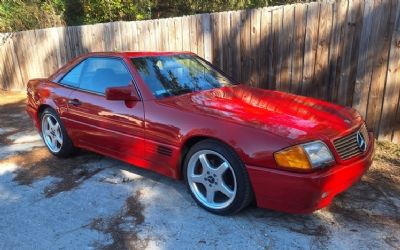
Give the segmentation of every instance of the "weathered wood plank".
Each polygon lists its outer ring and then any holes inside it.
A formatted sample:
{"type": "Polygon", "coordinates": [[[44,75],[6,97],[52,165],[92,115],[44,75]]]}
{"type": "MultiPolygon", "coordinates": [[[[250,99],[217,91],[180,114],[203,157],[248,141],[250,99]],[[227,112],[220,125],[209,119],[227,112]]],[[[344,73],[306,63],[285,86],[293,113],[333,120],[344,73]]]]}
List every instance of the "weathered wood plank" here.
{"type": "Polygon", "coordinates": [[[282,60],[281,77],[280,75],[281,81],[281,90],[286,92],[290,91],[290,87],[292,79],[292,70],[293,48],[294,26],[294,5],[286,5],[283,9],[283,24],[281,34],[282,32],[282,45],[281,43],[282,48],[281,53],[282,51],[282,60]]]}
{"type": "Polygon", "coordinates": [[[361,38],[359,46],[359,53],[356,72],[357,72],[355,85],[353,93],[353,108],[357,109],[360,114],[365,117],[367,108],[368,96],[370,86],[372,67],[371,49],[373,48],[371,38],[373,32],[373,21],[377,21],[375,12],[375,19],[373,9],[374,11],[373,1],[365,1],[363,15],[363,24],[361,34],[361,38]]]}
{"type": "Polygon", "coordinates": [[[188,16],[184,16],[183,18],[182,16],[182,50],[185,51],[190,51],[190,20],[188,16]]]}
{"type": "Polygon", "coordinates": [[[251,25],[250,36],[251,55],[250,76],[250,80],[249,84],[256,87],[260,85],[260,48],[260,43],[261,15],[261,10],[259,9],[255,9],[251,11],[250,16],[251,25]]]}
{"type": "Polygon", "coordinates": [[[295,32],[293,53],[293,65],[292,67],[293,71],[292,78],[292,82],[290,92],[300,94],[303,78],[303,68],[304,48],[304,44],[306,31],[307,11],[307,6],[302,4],[295,4],[295,32]]]}
{"type": "Polygon", "coordinates": [[[332,36],[331,42],[330,65],[330,71],[329,84],[328,91],[330,92],[330,96],[329,100],[333,102],[338,103],[339,95],[340,75],[342,71],[340,61],[341,63],[344,48],[345,32],[345,27],[347,26],[346,19],[347,21],[348,10],[347,12],[349,6],[347,1],[334,2],[334,25],[335,35],[332,36]]]}
{"type": "Polygon", "coordinates": [[[234,68],[232,76],[236,81],[240,81],[241,77],[241,57],[240,36],[240,32],[241,28],[240,23],[241,19],[240,18],[240,11],[234,11],[232,12],[231,13],[231,32],[232,46],[233,56],[232,60],[233,64],[233,68],[234,68]]]}
{"type": "Polygon", "coordinates": [[[371,78],[371,83],[369,95],[368,108],[366,117],[367,123],[368,128],[374,130],[372,131],[378,132],[379,126],[380,111],[381,111],[384,87],[385,82],[388,58],[388,50],[390,47],[389,33],[390,29],[390,13],[385,12],[390,8],[390,0],[384,0],[377,7],[380,11],[380,17],[378,29],[374,31],[378,34],[374,40],[376,46],[372,49],[375,54],[373,58],[371,58],[373,61],[373,70],[371,78]]]}
{"type": "Polygon", "coordinates": [[[12,82],[11,80],[12,74],[10,70],[9,69],[9,65],[10,67],[8,60],[10,52],[9,51],[9,42],[7,41],[1,46],[0,51],[0,64],[1,62],[0,71],[1,69],[3,75],[2,80],[2,85],[1,89],[9,90],[12,86],[12,82]]]}
{"type": "Polygon", "coordinates": [[[6,71],[5,70],[5,62],[4,62],[6,50],[5,52],[5,46],[3,45],[4,46],[0,46],[0,90],[4,90],[8,89],[6,88],[8,80],[7,79],[8,75],[6,71]]]}
{"type": "Polygon", "coordinates": [[[242,83],[247,83],[247,85],[250,81],[250,74],[249,70],[251,65],[250,54],[251,50],[250,43],[250,34],[251,28],[250,11],[246,10],[241,12],[240,37],[241,59],[241,68],[242,70],[241,75],[241,79],[240,79],[242,83]]]}
{"type": "Polygon", "coordinates": [[[139,40],[137,28],[137,22],[130,22],[130,27],[132,38],[133,46],[133,50],[138,51],[139,49],[139,40]]]}
{"type": "Polygon", "coordinates": [[[168,51],[176,51],[176,30],[174,20],[173,18],[168,18],[168,38],[168,51]]]}
{"type": "Polygon", "coordinates": [[[321,3],[321,9],[319,29],[318,38],[318,43],[316,59],[315,71],[315,75],[314,79],[313,86],[314,91],[312,96],[327,100],[328,99],[327,84],[329,80],[329,53],[331,36],[332,20],[332,4],[328,3],[321,3]]]}
{"type": "Polygon", "coordinates": [[[267,35],[266,44],[266,54],[265,56],[267,57],[266,62],[267,66],[266,64],[267,80],[266,78],[267,83],[266,87],[270,89],[274,89],[275,88],[274,77],[273,58],[274,54],[273,49],[273,34],[272,11],[268,8],[266,11],[265,17],[267,22],[267,35]]]}
{"type": "Polygon", "coordinates": [[[361,6],[362,1],[349,1],[349,7],[347,19],[347,24],[345,27],[345,33],[343,41],[344,43],[344,47],[342,51],[342,55],[340,64],[341,72],[339,79],[338,94],[338,100],[339,104],[346,105],[351,105],[352,93],[351,94],[353,84],[351,79],[351,75],[356,65],[355,65],[353,60],[352,55],[354,55],[354,50],[357,49],[356,39],[357,33],[357,29],[360,25],[358,19],[362,15],[361,6]]]}
{"type": "Polygon", "coordinates": [[[196,23],[196,31],[197,49],[197,53],[199,56],[204,58],[204,39],[202,29],[202,19],[201,15],[195,15],[196,23]]]}
{"type": "Polygon", "coordinates": [[[230,29],[230,12],[226,12],[222,14],[222,25],[221,29],[222,35],[222,50],[223,56],[222,54],[223,61],[223,65],[222,69],[229,75],[232,75],[232,52],[230,34],[231,30],[230,29]]]}
{"type": "Polygon", "coordinates": [[[181,18],[174,18],[175,36],[175,50],[178,51],[182,51],[183,40],[182,37],[182,27],[181,18]]]}
{"type": "Polygon", "coordinates": [[[145,49],[145,42],[146,42],[144,38],[145,36],[145,34],[144,21],[138,21],[136,22],[137,32],[137,38],[138,50],[140,51],[144,51],[145,49]]]}
{"type": "Polygon", "coordinates": [[[320,3],[312,3],[308,4],[307,17],[307,23],[305,39],[304,54],[303,79],[303,81],[301,93],[305,95],[313,94],[312,93],[313,88],[312,84],[314,76],[315,63],[317,46],[318,32],[320,3]]]}
{"type": "Polygon", "coordinates": [[[149,44],[149,50],[152,51],[157,51],[156,35],[155,28],[155,20],[150,20],[152,21],[148,22],[148,26],[149,38],[150,39],[149,44]]]}
{"type": "Polygon", "coordinates": [[[167,29],[168,25],[168,19],[160,19],[160,27],[161,27],[160,31],[161,41],[161,45],[160,50],[163,51],[167,51],[169,47],[168,42],[168,33],[167,29]]]}
{"type": "Polygon", "coordinates": [[[198,53],[197,38],[197,21],[195,16],[190,16],[190,51],[194,53],[198,53]]]}
{"type": "Polygon", "coordinates": [[[204,57],[207,61],[211,61],[212,59],[212,44],[211,25],[211,19],[210,14],[203,14],[201,15],[202,23],[202,27],[201,27],[203,35],[204,45],[204,57]]]}
{"type": "MultiPolygon", "coordinates": [[[[212,44],[212,50],[213,58],[212,60],[213,64],[222,69],[222,65],[223,61],[222,56],[223,55],[222,50],[222,46],[221,25],[221,14],[219,13],[214,13],[212,14],[211,15],[211,20],[212,28],[211,30],[213,43],[212,44]]],[[[192,34],[192,29],[191,32],[191,41],[193,41],[192,34]]]]}
{"type": "Polygon", "coordinates": [[[272,11],[272,28],[273,44],[272,49],[273,55],[272,53],[273,61],[273,84],[272,88],[274,89],[278,89],[278,91],[281,87],[281,80],[280,76],[281,74],[283,47],[282,49],[281,43],[285,34],[281,34],[282,30],[283,7],[279,7],[272,11]]]}
{"type": "Polygon", "coordinates": [[[395,24],[391,40],[390,51],[388,63],[387,78],[384,97],[381,120],[380,119],[379,139],[391,141],[393,139],[394,142],[399,143],[400,141],[400,118],[398,121],[396,118],[396,110],[399,105],[400,85],[400,4],[396,1],[392,1],[392,9],[396,10],[394,16],[395,24]]]}

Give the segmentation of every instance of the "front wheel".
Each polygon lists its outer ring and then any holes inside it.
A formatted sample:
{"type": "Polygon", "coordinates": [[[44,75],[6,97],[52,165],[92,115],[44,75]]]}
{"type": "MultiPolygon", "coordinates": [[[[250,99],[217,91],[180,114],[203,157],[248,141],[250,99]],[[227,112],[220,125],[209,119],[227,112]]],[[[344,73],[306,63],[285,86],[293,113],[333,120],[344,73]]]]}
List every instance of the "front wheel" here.
{"type": "Polygon", "coordinates": [[[227,146],[214,140],[205,140],[193,146],[186,157],[184,165],[184,171],[186,184],[192,196],[199,205],[208,211],[220,215],[229,215],[237,213],[250,203],[252,196],[252,192],[247,172],[244,165],[234,151],[227,146]]]}
{"type": "Polygon", "coordinates": [[[48,108],[43,111],[41,115],[41,131],[43,140],[49,151],[54,155],[61,157],[67,157],[71,155],[76,152],[76,148],[73,145],[58,115],[54,110],[48,108]]]}

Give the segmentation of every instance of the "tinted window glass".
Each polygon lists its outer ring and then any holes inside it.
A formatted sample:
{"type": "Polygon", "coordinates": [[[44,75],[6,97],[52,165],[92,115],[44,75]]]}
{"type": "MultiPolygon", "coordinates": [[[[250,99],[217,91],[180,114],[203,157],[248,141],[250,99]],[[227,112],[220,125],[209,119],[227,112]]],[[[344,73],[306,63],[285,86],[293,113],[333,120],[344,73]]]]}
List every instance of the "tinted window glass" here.
{"type": "Polygon", "coordinates": [[[79,82],[82,71],[85,61],[80,63],[76,66],[64,76],[60,82],[60,83],[74,87],[79,87],[79,82]]]}
{"type": "Polygon", "coordinates": [[[132,61],[134,65],[145,82],[151,90],[154,96],[158,98],[183,94],[201,90],[204,90],[236,84],[229,79],[195,56],[185,54],[185,55],[150,57],[133,58],[132,61]]]}
{"type": "Polygon", "coordinates": [[[90,58],[85,61],[82,74],[80,78],[80,88],[82,89],[91,91],[99,93],[104,93],[106,88],[110,87],[125,86],[132,80],[131,75],[127,69],[124,64],[120,59],[106,58],[90,58]]]}

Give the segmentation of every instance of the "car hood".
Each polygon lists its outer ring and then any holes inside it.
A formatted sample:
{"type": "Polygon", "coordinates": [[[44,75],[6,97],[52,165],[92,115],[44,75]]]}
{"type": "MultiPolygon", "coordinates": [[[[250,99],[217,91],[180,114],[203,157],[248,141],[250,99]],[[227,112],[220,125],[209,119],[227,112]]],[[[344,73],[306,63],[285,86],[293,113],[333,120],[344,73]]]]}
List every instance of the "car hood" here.
{"type": "Polygon", "coordinates": [[[354,129],[362,123],[362,119],[357,112],[353,109],[337,105],[317,99],[276,91],[266,90],[251,87],[241,84],[232,86],[197,92],[175,97],[169,100],[170,103],[177,106],[181,109],[237,123],[267,131],[285,138],[303,141],[318,139],[331,139],[354,129]]]}

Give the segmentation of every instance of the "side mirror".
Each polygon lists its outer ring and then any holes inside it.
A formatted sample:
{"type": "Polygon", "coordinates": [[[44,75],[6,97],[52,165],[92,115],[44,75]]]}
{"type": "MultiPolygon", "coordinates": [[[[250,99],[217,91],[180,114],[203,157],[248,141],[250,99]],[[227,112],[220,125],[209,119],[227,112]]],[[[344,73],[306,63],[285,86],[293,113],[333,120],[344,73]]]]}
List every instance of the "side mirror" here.
{"type": "Polygon", "coordinates": [[[105,94],[107,100],[114,100],[133,101],[140,101],[140,99],[136,89],[133,85],[126,85],[128,86],[114,87],[110,87],[106,89],[105,94]]]}

